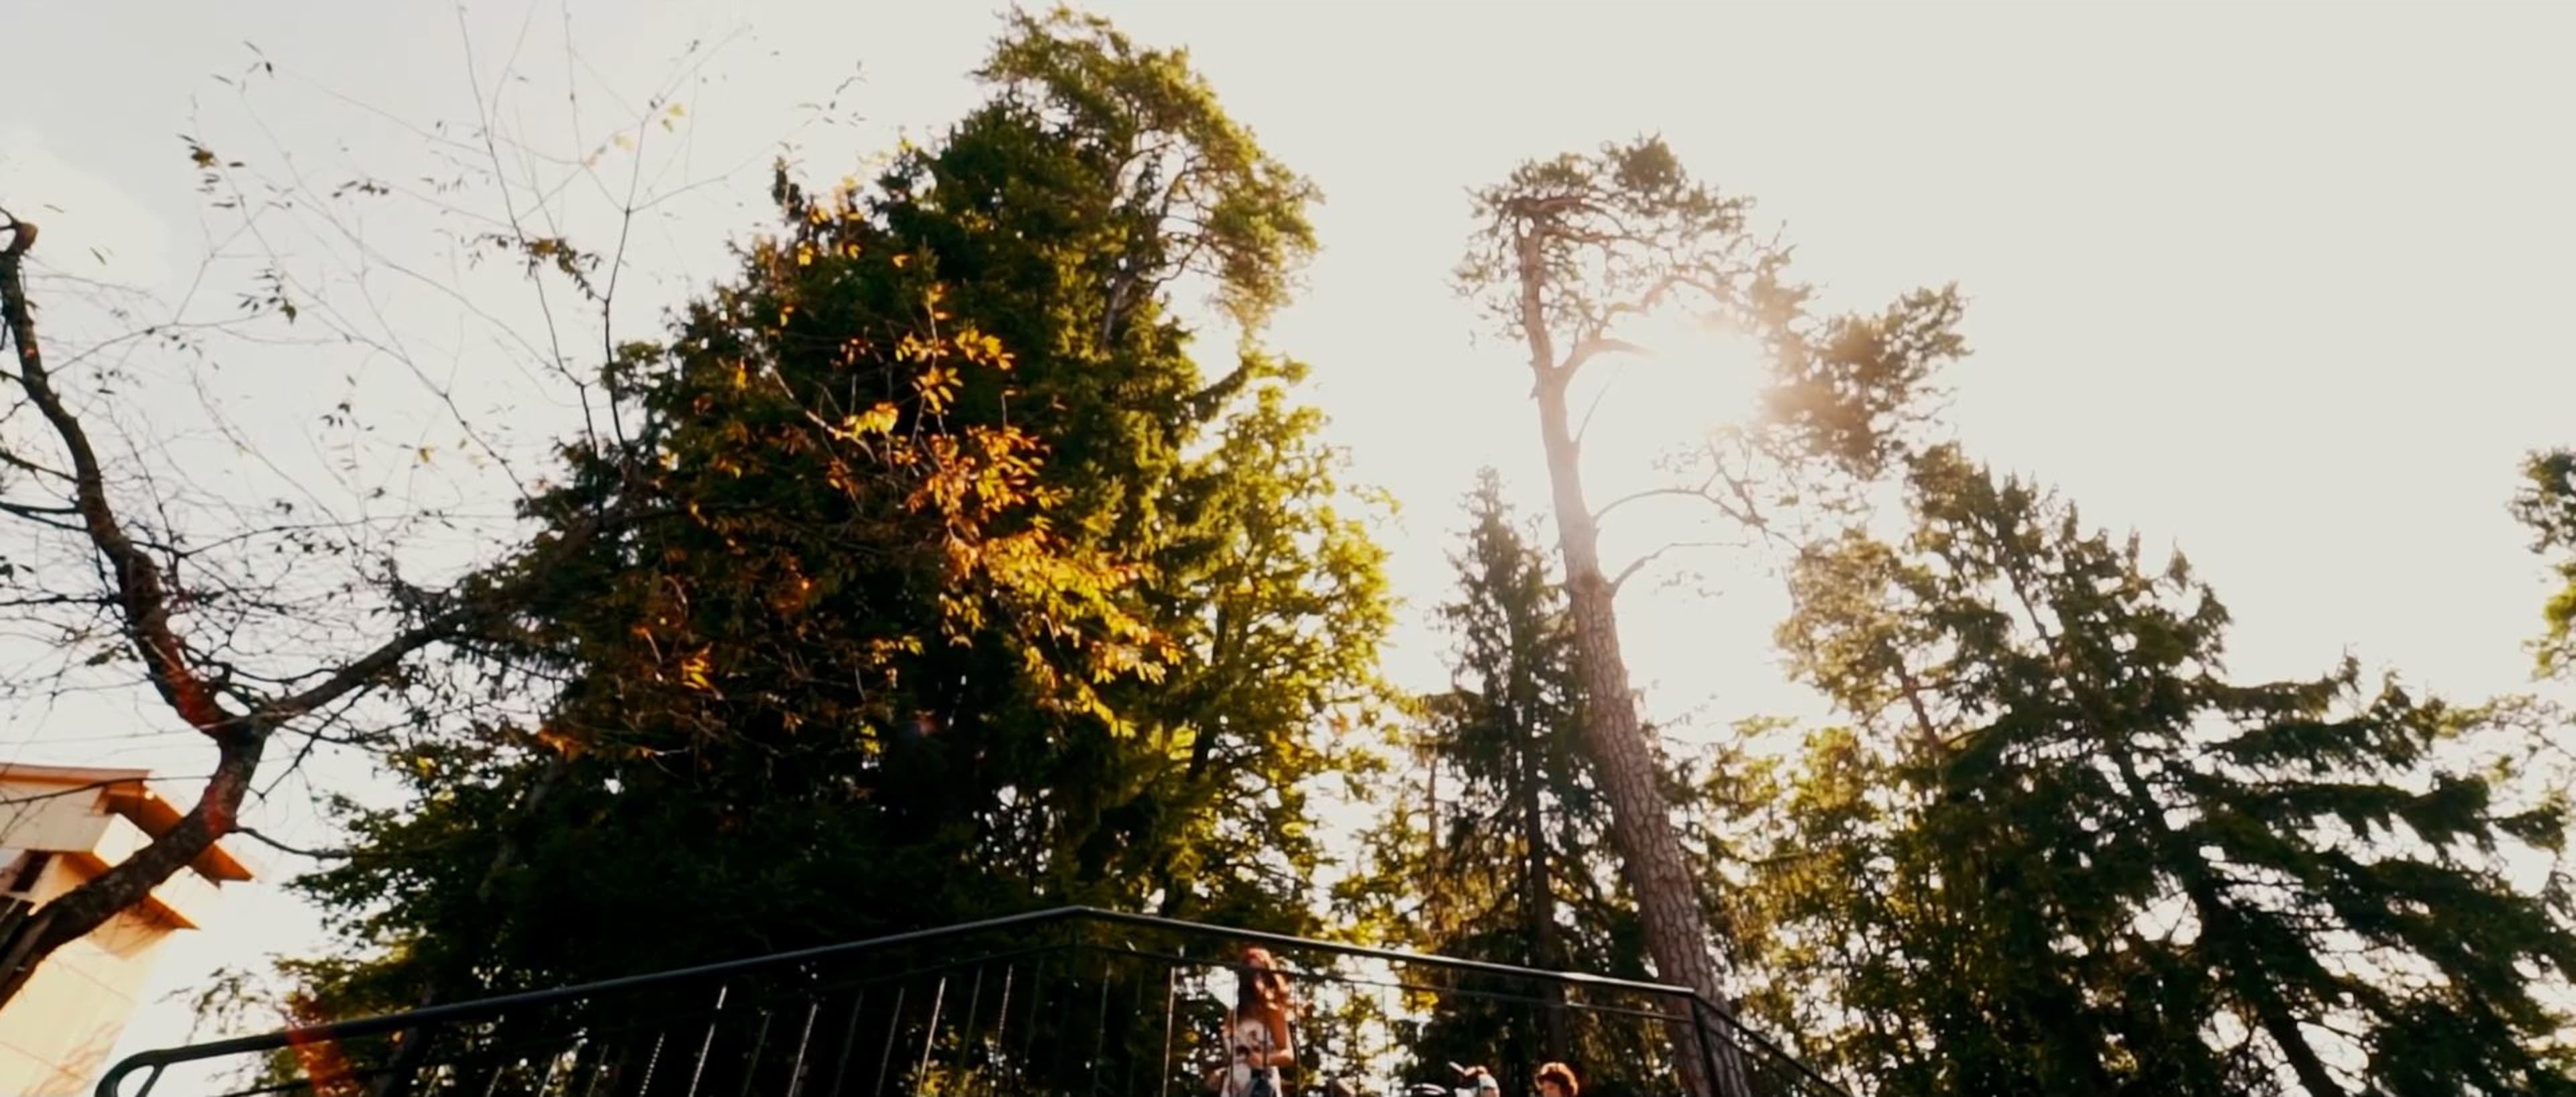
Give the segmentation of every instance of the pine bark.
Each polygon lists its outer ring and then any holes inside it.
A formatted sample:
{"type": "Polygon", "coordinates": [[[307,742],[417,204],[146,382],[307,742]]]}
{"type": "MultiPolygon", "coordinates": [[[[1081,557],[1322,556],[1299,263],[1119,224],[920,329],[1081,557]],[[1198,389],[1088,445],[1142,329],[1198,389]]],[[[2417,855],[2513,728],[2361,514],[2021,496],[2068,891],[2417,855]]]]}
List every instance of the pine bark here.
{"type": "MultiPolygon", "coordinates": [[[[1612,813],[1612,841],[1637,902],[1649,954],[1662,981],[1692,989],[1727,1021],[1733,1020],[1695,883],[1659,781],[1653,751],[1642,727],[1619,640],[1613,587],[1600,563],[1597,526],[1581,479],[1578,443],[1572,432],[1567,407],[1567,373],[1559,368],[1542,301],[1542,239],[1525,225],[1518,242],[1521,328],[1529,350],[1569,604],[1575,631],[1578,669],[1587,700],[1579,727],[1612,813]]],[[[1674,1052],[1690,1092],[1727,1097],[1750,1095],[1741,1054],[1728,1032],[1702,1032],[1696,1023],[1675,1023],[1674,1052]]]]}

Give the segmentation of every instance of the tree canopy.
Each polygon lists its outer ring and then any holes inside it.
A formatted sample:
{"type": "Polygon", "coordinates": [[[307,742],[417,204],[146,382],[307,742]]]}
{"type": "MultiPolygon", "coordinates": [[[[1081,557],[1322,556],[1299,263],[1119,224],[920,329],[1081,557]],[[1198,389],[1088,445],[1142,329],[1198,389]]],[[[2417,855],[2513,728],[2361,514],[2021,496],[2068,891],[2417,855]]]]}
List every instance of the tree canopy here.
{"type": "Polygon", "coordinates": [[[2562,806],[2514,779],[2512,745],[2527,733],[2513,706],[2456,706],[2366,679],[2351,659],[2309,680],[2239,683],[2225,672],[2226,611],[2179,556],[2156,567],[2136,544],[2084,529],[2073,506],[1937,449],[1910,476],[1911,533],[1897,545],[1854,534],[1805,556],[1794,579],[1800,608],[1781,634],[1799,669],[1854,721],[1812,740],[1787,810],[1786,856],[1768,882],[1776,960],[1786,981],[1822,991],[1825,1004],[1803,1018],[1849,1073],[1901,1093],[2554,1093],[2571,1085],[2547,1047],[2564,1022],[2540,987],[2562,984],[2576,953],[2563,891],[2514,880],[2507,857],[2514,849],[2556,850],[2565,829],[2562,806]]]}
{"type": "MultiPolygon", "coordinates": [[[[32,536],[0,563],[0,610],[144,691],[216,749],[217,772],[177,827],[29,918],[0,909],[0,1004],[51,950],[127,913],[238,824],[273,738],[374,751],[394,792],[331,801],[348,841],[290,884],[329,917],[335,947],[207,988],[203,1004],[338,1019],[1077,903],[1681,986],[1730,1019],[1739,1012],[1864,1097],[2576,1094],[2576,899],[2565,874],[2564,714],[2531,696],[2447,701],[2347,654],[2285,679],[2230,667],[2230,612],[2184,558],[2090,525],[2067,498],[1974,461],[1978,440],[1936,442],[1944,369],[1967,353],[1955,287],[1832,313],[1743,197],[1697,176],[1656,136],[1526,162],[1468,199],[1474,223],[1456,286],[1528,368],[1551,505],[1531,521],[1490,468],[1466,498],[1446,595],[1425,608],[1448,642],[1446,682],[1407,692],[1380,678],[1399,610],[1376,533],[1386,502],[1353,482],[1298,358],[1271,341],[1317,250],[1318,185],[1271,155],[1182,50],[1141,45],[1103,19],[1063,9],[1005,13],[966,113],[859,175],[781,162],[768,177],[770,213],[658,326],[577,368],[583,432],[553,446],[512,512],[526,537],[436,590],[311,524],[191,540],[186,528],[257,504],[204,499],[156,517],[155,457],[100,455],[125,378],[73,389],[77,350],[48,365],[27,274],[35,227],[0,210],[0,309],[24,425],[0,441],[0,516],[32,536]],[[1740,736],[1691,757],[1653,726],[1623,654],[1619,598],[1646,565],[1602,559],[1606,514],[1683,501],[1768,557],[1792,604],[1773,636],[1790,676],[1831,711],[1820,722],[1738,711],[1740,736]],[[1739,341],[1765,371],[1755,407],[1671,459],[1669,485],[1595,501],[1575,381],[1644,351],[1653,319],[1681,318],[1739,341]],[[303,617],[335,603],[379,642],[307,661],[303,617]],[[336,584],[292,574],[320,556],[352,570],[336,584]]],[[[1313,976],[1293,1041],[1300,1070],[1574,1061],[1594,1092],[1768,1093],[1776,1065],[1704,1040],[1716,1017],[1576,1006],[1584,986],[1461,964],[1432,986],[1382,954],[1313,976]]],[[[1178,1006],[1206,955],[1136,951],[1134,994],[1113,1001],[1109,960],[1080,1002],[1012,988],[1032,1030],[1089,1027],[1089,1063],[1010,1063],[1067,1091],[1223,1048],[1222,1002],[1178,1006]],[[1161,995],[1162,1030],[1113,1027],[1161,995]]],[[[2541,691],[2576,676],[2576,449],[2531,453],[2510,508],[2552,576],[2533,650],[2541,691]]],[[[513,226],[458,253],[505,251],[606,314],[623,258],[513,226]]],[[[187,146],[216,202],[303,202],[309,188],[244,198],[227,160],[187,146]]],[[[302,307],[280,260],[241,307],[289,323],[302,307]]],[[[905,1003],[847,1009],[885,1023],[879,1077],[905,1003]]],[[[650,1010],[573,1004],[573,1027],[650,1010]]],[[[409,1033],[350,1054],[427,1056],[409,1033]]],[[[183,323],[129,337],[187,346],[183,323]]],[[[919,1033],[936,1044],[944,982],[919,1033]]]]}
{"type": "Polygon", "coordinates": [[[602,380],[631,401],[635,428],[613,448],[567,450],[565,482],[527,507],[549,525],[608,509],[670,516],[548,568],[542,593],[476,652],[520,684],[555,691],[543,726],[424,738],[405,758],[411,803],[349,816],[366,854],[301,881],[375,960],[316,978],[346,1009],[789,947],[1066,901],[1300,928],[1313,916],[1308,786],[1346,761],[1337,730],[1376,700],[1375,644],[1391,617],[1363,507],[1339,482],[1341,462],[1291,392],[1304,370],[1252,342],[1312,242],[1303,211],[1313,189],[1264,156],[1176,53],[1140,49],[1096,19],[1015,14],[983,73],[993,97],[932,145],[905,149],[875,184],[814,192],[780,170],[778,229],[741,250],[739,272],[685,310],[663,345],[629,347],[602,380]],[[1244,325],[1245,351],[1220,377],[1203,376],[1171,295],[1196,279],[1244,325]]]}

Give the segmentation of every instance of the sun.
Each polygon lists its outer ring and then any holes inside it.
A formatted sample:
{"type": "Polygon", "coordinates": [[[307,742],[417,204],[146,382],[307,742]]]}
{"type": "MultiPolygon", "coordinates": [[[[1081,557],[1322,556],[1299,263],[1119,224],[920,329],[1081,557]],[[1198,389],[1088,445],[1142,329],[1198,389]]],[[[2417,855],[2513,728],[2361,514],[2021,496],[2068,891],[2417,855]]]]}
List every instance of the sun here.
{"type": "Polygon", "coordinates": [[[1650,478],[1676,454],[1699,451],[1717,434],[1751,425],[1760,412],[1762,395],[1770,380],[1764,349],[1751,338],[1676,311],[1652,315],[1623,326],[1618,337],[1643,349],[1643,353],[1601,359],[1589,365],[1568,396],[1581,437],[1585,474],[1594,494],[1607,498],[1648,485],[1627,483],[1641,476],[1650,478]]]}

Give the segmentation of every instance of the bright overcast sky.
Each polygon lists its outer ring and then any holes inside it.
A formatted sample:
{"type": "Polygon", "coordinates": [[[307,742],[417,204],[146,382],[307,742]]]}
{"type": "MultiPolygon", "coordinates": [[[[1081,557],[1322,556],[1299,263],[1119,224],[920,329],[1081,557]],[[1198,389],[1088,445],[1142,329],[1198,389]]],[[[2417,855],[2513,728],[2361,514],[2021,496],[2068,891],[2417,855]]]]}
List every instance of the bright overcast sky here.
{"type": "MultiPolygon", "coordinates": [[[[1234,114],[1327,193],[1310,290],[1270,333],[1273,345],[1315,364],[1315,391],[1364,482],[1388,489],[1406,508],[1386,537],[1399,589],[1421,609],[1444,595],[1455,504],[1480,464],[1497,464],[1533,507],[1544,499],[1524,374],[1510,345],[1469,343],[1470,319],[1444,285],[1467,230],[1465,188],[1495,179],[1518,160],[1660,130],[1694,171],[1758,200],[1835,307],[1873,307],[1914,286],[1958,280],[1973,298],[1952,421],[1973,452],[2067,490],[2090,519],[2186,549],[2236,613],[2235,664],[2245,674],[2313,673],[2346,652],[2460,696],[2520,689],[2544,582],[2503,509],[2523,450],[2576,440],[2576,372],[2562,318],[2576,297],[2575,5],[1693,5],[1199,2],[1095,4],[1143,42],[1186,45],[1234,114]]],[[[42,222],[53,268],[180,290],[204,251],[193,179],[175,135],[192,129],[191,97],[217,114],[256,47],[294,80],[261,91],[280,145],[327,160],[335,147],[400,148],[404,134],[353,109],[304,112],[332,92],[412,122],[473,117],[464,42],[487,83],[509,53],[540,83],[580,68],[591,104],[649,93],[691,39],[727,44],[679,89],[697,170],[757,158],[794,130],[806,172],[822,182],[858,169],[858,154],[956,117],[977,95],[966,78],[997,26],[986,3],[592,1],[470,4],[401,3],[0,0],[0,203],[42,222]],[[840,100],[864,125],[805,124],[855,70],[840,100]]],[[[1702,562],[1731,592],[1714,602],[1639,589],[1624,602],[1630,651],[1656,713],[1729,717],[1801,707],[1766,650],[1779,597],[1722,556],[1702,562]]],[[[202,767],[189,737],[97,741],[168,725],[165,714],[131,705],[0,713],[0,758],[202,767]]],[[[756,169],[709,185],[655,225],[656,306],[714,270],[717,243],[760,222],[766,178],[756,169]]],[[[156,994],[185,987],[216,962],[300,945],[305,919],[270,895],[168,955],[156,994]]],[[[1603,415],[1624,428],[1594,452],[1600,497],[1637,476],[1620,469],[1694,426],[1642,367],[1603,415]]],[[[235,354],[211,385],[292,411],[232,410],[255,431],[303,432],[311,383],[235,354]]],[[[1393,666],[1409,685],[1438,684],[1437,641],[1409,624],[1393,666]]],[[[163,1006],[137,1022],[128,1050],[183,1034],[185,1014],[163,1006]]],[[[279,830],[305,826],[310,808],[270,805],[279,830]]],[[[504,109],[563,113],[558,97],[504,109]]]]}

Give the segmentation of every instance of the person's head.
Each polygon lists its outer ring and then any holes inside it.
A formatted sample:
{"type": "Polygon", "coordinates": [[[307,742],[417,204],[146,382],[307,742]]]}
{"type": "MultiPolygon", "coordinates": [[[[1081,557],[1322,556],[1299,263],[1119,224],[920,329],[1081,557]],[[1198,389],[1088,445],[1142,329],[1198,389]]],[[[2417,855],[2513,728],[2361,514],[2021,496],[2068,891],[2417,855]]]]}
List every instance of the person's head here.
{"type": "Polygon", "coordinates": [[[1238,977],[1238,1012],[1275,1012],[1283,1016],[1293,1015],[1295,1006],[1285,972],[1281,970],[1275,958],[1265,949],[1254,946],[1245,948],[1242,957],[1243,970],[1238,977]]]}
{"type": "Polygon", "coordinates": [[[1580,1085],[1570,1067],[1560,1062],[1549,1062],[1540,1067],[1535,1080],[1541,1097],[1579,1097],[1580,1085]]]}
{"type": "Polygon", "coordinates": [[[1475,1097],[1499,1097],[1500,1088],[1498,1080],[1484,1065],[1462,1066],[1452,1063],[1451,1067],[1458,1077],[1461,1087],[1454,1092],[1463,1095],[1471,1094],[1475,1097]]]}

